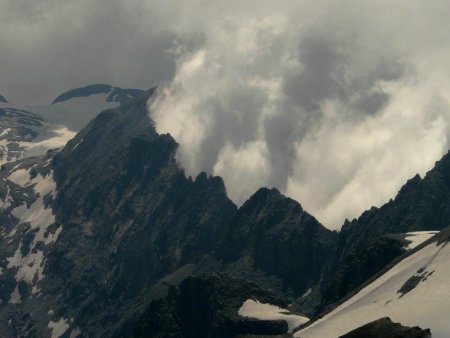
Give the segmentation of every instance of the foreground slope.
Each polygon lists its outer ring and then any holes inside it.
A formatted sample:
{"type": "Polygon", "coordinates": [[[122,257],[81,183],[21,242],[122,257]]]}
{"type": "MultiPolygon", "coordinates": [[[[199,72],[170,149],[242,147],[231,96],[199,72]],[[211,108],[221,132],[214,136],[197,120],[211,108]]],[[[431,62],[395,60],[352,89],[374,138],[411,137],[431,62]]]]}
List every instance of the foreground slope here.
{"type": "Polygon", "coordinates": [[[428,231],[441,230],[450,224],[450,151],[443,158],[436,162],[435,166],[422,178],[418,175],[409,180],[400,190],[396,197],[379,208],[373,207],[365,212],[358,218],[351,221],[346,221],[339,234],[339,241],[334,261],[330,263],[331,269],[330,274],[321,286],[324,303],[334,302],[345,296],[349,292],[379,271],[393,260],[404,253],[402,239],[397,236],[389,236],[420,231],[428,231]]]}
{"type": "Polygon", "coordinates": [[[446,229],[433,239],[418,247],[419,249],[399,262],[382,275],[334,310],[308,327],[296,333],[295,336],[305,338],[326,338],[340,336],[362,325],[382,317],[389,317],[394,321],[409,326],[419,326],[425,328],[430,328],[434,338],[443,338],[450,337],[450,327],[448,323],[448,313],[450,313],[450,287],[448,281],[450,274],[450,245],[448,245],[450,230],[446,229]]]}

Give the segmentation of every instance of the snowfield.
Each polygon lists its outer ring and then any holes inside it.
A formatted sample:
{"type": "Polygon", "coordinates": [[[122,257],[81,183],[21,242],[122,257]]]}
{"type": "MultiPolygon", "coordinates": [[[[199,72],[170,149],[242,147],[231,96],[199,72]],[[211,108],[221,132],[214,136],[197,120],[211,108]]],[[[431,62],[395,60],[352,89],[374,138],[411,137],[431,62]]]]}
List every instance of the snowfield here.
{"type": "Polygon", "coordinates": [[[410,326],[419,326],[424,329],[429,327],[434,338],[450,338],[450,326],[448,322],[448,316],[450,312],[450,245],[446,242],[439,245],[433,242],[400,262],[376,280],[327,315],[300,331],[295,333],[295,337],[308,338],[328,338],[337,337],[365,324],[382,317],[389,317],[395,322],[399,322],[403,325],[410,326]]]}
{"type": "Polygon", "coordinates": [[[4,121],[0,123],[0,147],[5,151],[10,153],[11,159],[2,158],[0,164],[10,162],[24,157],[39,156],[44,155],[48,150],[61,148],[65,146],[69,140],[73,138],[77,132],[83,128],[97,115],[104,110],[114,108],[118,106],[118,102],[107,102],[108,94],[97,94],[86,97],[79,97],[55,104],[47,106],[32,106],[16,105],[9,103],[0,103],[0,109],[3,109],[10,114],[9,118],[16,123],[32,130],[37,133],[37,137],[33,137],[29,135],[20,139],[4,121]],[[31,121],[27,120],[24,121],[23,116],[30,117],[31,121]]]}
{"type": "Polygon", "coordinates": [[[408,244],[407,249],[410,250],[415,248],[432,237],[438,233],[440,232],[438,231],[419,231],[415,232],[411,232],[407,233],[405,238],[406,240],[412,242],[408,244]]]}
{"type": "Polygon", "coordinates": [[[284,320],[288,325],[290,332],[297,327],[309,321],[309,319],[298,315],[292,314],[287,310],[274,305],[262,303],[256,300],[248,299],[243,304],[239,310],[238,314],[243,317],[247,317],[254,318],[262,320],[284,320]]]}

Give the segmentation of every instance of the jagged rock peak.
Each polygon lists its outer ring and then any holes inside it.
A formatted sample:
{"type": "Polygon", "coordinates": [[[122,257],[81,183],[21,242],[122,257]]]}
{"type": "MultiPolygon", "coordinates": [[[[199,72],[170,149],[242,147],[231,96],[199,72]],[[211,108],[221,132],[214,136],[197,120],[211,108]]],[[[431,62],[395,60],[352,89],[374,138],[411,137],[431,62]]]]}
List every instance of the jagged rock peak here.
{"type": "Polygon", "coordinates": [[[137,89],[126,89],[105,84],[95,84],[83,87],[75,88],[63,93],[58,96],[53,100],[52,104],[60,103],[74,98],[83,97],[88,97],[92,95],[105,94],[109,94],[107,98],[107,102],[118,102],[122,104],[137,96],[143,92],[143,90],[137,89]]]}
{"type": "Polygon", "coordinates": [[[268,205],[280,203],[292,204],[299,208],[300,211],[304,211],[303,210],[302,206],[296,201],[284,195],[276,188],[271,188],[264,187],[260,188],[243,204],[242,209],[252,208],[256,205],[262,206],[264,205],[268,205]]]}

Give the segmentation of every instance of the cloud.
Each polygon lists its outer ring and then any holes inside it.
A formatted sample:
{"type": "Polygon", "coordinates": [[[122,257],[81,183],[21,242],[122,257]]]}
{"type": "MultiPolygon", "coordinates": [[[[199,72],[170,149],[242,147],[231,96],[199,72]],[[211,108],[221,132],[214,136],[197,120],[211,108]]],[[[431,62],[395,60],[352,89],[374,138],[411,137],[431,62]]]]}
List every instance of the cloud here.
{"type": "Polygon", "coordinates": [[[47,0],[26,1],[22,0],[0,0],[0,92],[11,101],[34,104],[39,103],[46,104],[63,91],[79,86],[95,83],[105,83],[127,87],[149,88],[160,82],[170,81],[175,68],[174,58],[166,52],[172,47],[172,36],[168,30],[160,31],[156,26],[160,20],[151,20],[158,15],[151,11],[145,1],[100,0],[96,1],[78,0],[65,1],[47,0]]]}
{"type": "Polygon", "coordinates": [[[224,177],[230,197],[241,204],[260,186],[274,186],[295,199],[330,228],[339,228],[345,218],[353,218],[372,205],[379,205],[393,197],[404,182],[418,172],[423,175],[449,148],[449,66],[450,45],[447,41],[450,22],[446,16],[448,4],[444,0],[354,1],[320,0],[293,1],[248,0],[244,1],[168,0],[73,0],[64,2],[53,0],[0,0],[0,92],[9,100],[24,103],[47,103],[64,90],[87,84],[103,82],[118,86],[147,88],[160,84],[159,98],[149,103],[150,111],[159,131],[171,133],[181,145],[177,157],[187,174],[194,176],[201,170],[224,177]]]}
{"type": "Polygon", "coordinates": [[[180,144],[177,156],[187,175],[195,175],[202,170],[223,177],[230,196],[239,204],[246,200],[258,186],[274,186],[296,199],[309,211],[330,228],[339,228],[345,218],[353,218],[372,205],[379,205],[393,197],[404,182],[418,172],[423,175],[448,149],[450,115],[447,73],[450,69],[445,60],[450,49],[445,37],[449,24],[443,14],[446,4],[435,0],[429,7],[419,1],[380,1],[373,3],[350,1],[307,1],[300,4],[286,1],[249,1],[239,4],[227,1],[195,1],[187,7],[179,3],[177,11],[179,19],[188,13],[193,20],[174,26],[173,32],[180,47],[176,59],[176,71],[173,81],[160,89],[159,97],[150,103],[150,111],[159,131],[171,133],[180,144]],[[184,32],[188,32],[189,37],[197,36],[196,42],[183,50],[184,32]]]}

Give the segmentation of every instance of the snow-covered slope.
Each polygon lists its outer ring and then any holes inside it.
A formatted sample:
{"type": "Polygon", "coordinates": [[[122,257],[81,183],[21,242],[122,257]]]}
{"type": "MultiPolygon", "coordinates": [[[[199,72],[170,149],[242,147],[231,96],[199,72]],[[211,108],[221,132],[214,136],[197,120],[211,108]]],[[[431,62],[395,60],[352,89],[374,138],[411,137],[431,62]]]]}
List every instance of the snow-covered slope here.
{"type": "Polygon", "coordinates": [[[410,243],[406,246],[408,250],[412,250],[438,233],[440,232],[438,231],[418,231],[416,232],[409,232],[405,234],[405,239],[410,243]]]}
{"type": "MultiPolygon", "coordinates": [[[[409,326],[419,326],[423,328],[430,328],[434,338],[450,338],[450,326],[448,322],[448,315],[450,311],[450,285],[449,281],[450,271],[450,246],[442,233],[436,240],[407,257],[344,303],[328,314],[308,327],[296,333],[295,337],[310,338],[330,338],[342,335],[362,325],[382,317],[389,317],[394,321],[409,326]],[[446,240],[441,242],[438,238],[446,240]]],[[[449,231],[443,229],[443,233],[449,231]]]]}
{"type": "Polygon", "coordinates": [[[290,311],[271,304],[260,303],[259,301],[251,299],[247,299],[243,304],[237,313],[241,316],[244,317],[254,318],[262,320],[284,320],[288,324],[289,332],[290,332],[297,327],[309,321],[308,318],[290,313],[290,311]]]}
{"type": "Polygon", "coordinates": [[[9,162],[25,157],[44,155],[50,149],[61,148],[79,131],[100,112],[106,109],[113,108],[141,92],[140,90],[131,90],[102,85],[94,85],[75,89],[60,95],[50,106],[26,106],[12,103],[0,102],[0,165],[9,162]]]}

